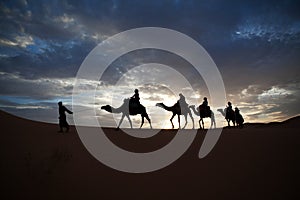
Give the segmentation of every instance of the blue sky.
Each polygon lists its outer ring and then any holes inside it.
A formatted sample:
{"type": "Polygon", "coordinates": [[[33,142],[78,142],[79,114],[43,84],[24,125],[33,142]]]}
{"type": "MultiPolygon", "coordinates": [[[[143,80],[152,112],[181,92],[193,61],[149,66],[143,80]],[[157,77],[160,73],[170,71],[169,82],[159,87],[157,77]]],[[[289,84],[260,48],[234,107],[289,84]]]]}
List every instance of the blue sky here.
{"type": "MultiPolygon", "coordinates": [[[[133,28],[150,26],[163,27],[176,30],[188,35],[201,44],[215,61],[223,77],[227,93],[227,99],[240,108],[248,122],[282,120],[300,114],[299,102],[300,96],[300,72],[299,67],[300,55],[300,3],[296,1],[224,1],[190,0],[182,1],[178,0],[128,1],[113,0],[103,1],[49,1],[43,0],[35,1],[17,0],[19,1],[1,1],[0,6],[0,109],[31,119],[53,122],[57,122],[57,100],[63,100],[71,107],[72,88],[77,71],[87,54],[100,42],[117,33],[133,28]]],[[[202,98],[207,95],[205,85],[202,80],[194,79],[193,74],[187,64],[164,52],[156,51],[134,52],[122,57],[115,62],[107,73],[107,77],[119,79],[115,71],[122,70],[122,66],[134,65],[146,63],[150,60],[156,60],[172,66],[189,74],[191,81],[200,86],[196,99],[188,99],[191,103],[200,104],[202,98]]],[[[141,101],[151,105],[158,101],[165,101],[176,100],[177,96],[162,97],[160,86],[149,88],[132,78],[130,84],[120,92],[118,98],[130,96],[135,87],[142,89],[143,95],[151,100],[142,97],[141,101]],[[152,91],[155,87],[159,91],[152,91]]],[[[108,82],[103,88],[99,87],[99,96],[111,97],[109,91],[115,89],[108,82]]],[[[99,112],[101,119],[105,120],[106,113],[99,112]]],[[[99,105],[107,103],[104,98],[100,99],[99,105]]],[[[133,77],[143,72],[139,70],[138,74],[128,74],[133,77]]]]}

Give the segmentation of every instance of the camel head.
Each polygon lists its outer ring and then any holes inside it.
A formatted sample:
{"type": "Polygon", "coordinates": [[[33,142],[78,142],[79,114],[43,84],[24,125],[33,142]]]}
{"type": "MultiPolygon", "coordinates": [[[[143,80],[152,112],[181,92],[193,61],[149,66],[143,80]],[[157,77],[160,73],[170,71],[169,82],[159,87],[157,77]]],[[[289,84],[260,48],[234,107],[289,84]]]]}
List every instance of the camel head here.
{"type": "Polygon", "coordinates": [[[195,105],[190,105],[189,108],[195,108],[195,105]]]}
{"type": "Polygon", "coordinates": [[[106,111],[111,113],[112,111],[112,109],[110,105],[104,105],[106,106],[102,106],[101,109],[106,110],[106,111]]]}
{"type": "Polygon", "coordinates": [[[220,108],[221,109],[217,109],[217,111],[221,113],[225,118],[226,116],[226,110],[224,110],[220,108]]]}

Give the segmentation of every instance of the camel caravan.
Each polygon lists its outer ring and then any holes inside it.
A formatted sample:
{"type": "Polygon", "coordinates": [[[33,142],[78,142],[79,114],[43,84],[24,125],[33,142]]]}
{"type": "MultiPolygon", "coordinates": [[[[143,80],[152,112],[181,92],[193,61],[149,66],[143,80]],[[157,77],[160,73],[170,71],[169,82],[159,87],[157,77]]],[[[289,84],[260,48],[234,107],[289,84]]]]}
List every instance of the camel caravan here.
{"type": "MultiPolygon", "coordinates": [[[[179,129],[181,129],[180,119],[180,115],[183,115],[185,118],[185,123],[183,129],[187,126],[187,115],[191,118],[193,126],[192,127],[194,130],[194,119],[192,114],[192,110],[195,115],[199,116],[199,129],[204,129],[204,123],[203,118],[210,118],[211,122],[210,128],[216,128],[215,116],[213,112],[208,105],[208,101],[205,96],[202,104],[197,107],[194,105],[189,106],[186,102],[185,97],[181,94],[179,94],[179,100],[172,106],[167,106],[163,103],[158,103],[155,105],[162,108],[165,110],[172,112],[172,117],[169,119],[172,125],[172,129],[174,129],[173,119],[177,114],[178,118],[179,129]]],[[[121,113],[122,115],[117,128],[118,130],[125,117],[125,115],[128,120],[131,128],[132,128],[132,122],[129,115],[136,115],[140,114],[142,118],[140,127],[141,129],[144,123],[144,119],[146,118],[150,125],[151,130],[152,128],[151,121],[147,113],[146,108],[140,103],[139,92],[136,88],[132,97],[124,99],[123,104],[119,108],[115,108],[109,105],[102,106],[101,109],[111,113],[121,113]]],[[[243,126],[244,120],[237,107],[233,111],[231,102],[228,102],[228,106],[224,109],[217,109],[224,117],[228,124],[228,127],[230,127],[230,120],[234,126],[242,128],[243,126]]]]}

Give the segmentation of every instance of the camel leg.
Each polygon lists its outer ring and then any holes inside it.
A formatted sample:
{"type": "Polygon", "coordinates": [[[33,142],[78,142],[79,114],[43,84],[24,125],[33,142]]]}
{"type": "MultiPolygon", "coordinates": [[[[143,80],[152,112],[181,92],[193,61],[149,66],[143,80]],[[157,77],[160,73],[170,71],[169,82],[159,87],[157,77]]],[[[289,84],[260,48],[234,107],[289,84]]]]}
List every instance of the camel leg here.
{"type": "Polygon", "coordinates": [[[211,130],[213,127],[216,128],[216,123],[214,118],[211,118],[211,130]]]}
{"type": "Polygon", "coordinates": [[[124,115],[123,113],[118,126],[117,128],[118,130],[125,116],[125,113],[124,115]]]}
{"type": "Polygon", "coordinates": [[[210,116],[211,124],[210,129],[212,129],[213,123],[213,114],[211,110],[210,112],[210,116]]]}
{"type": "Polygon", "coordinates": [[[144,122],[144,116],[146,118],[150,125],[151,130],[152,128],[152,126],[151,121],[147,113],[146,112],[142,114],[141,113],[142,118],[142,122],[144,122]]]}
{"type": "Polygon", "coordinates": [[[185,119],[185,124],[183,128],[184,130],[187,124],[187,114],[184,115],[185,119]]]}
{"type": "Polygon", "coordinates": [[[180,122],[180,115],[178,115],[178,117],[179,129],[181,129],[180,122]]]}
{"type": "Polygon", "coordinates": [[[172,125],[172,129],[174,129],[174,125],[172,121],[175,115],[174,112],[170,120],[172,125]]]}
{"type": "Polygon", "coordinates": [[[193,127],[192,129],[194,129],[194,119],[191,112],[188,112],[189,115],[192,121],[193,127]]]}
{"type": "Polygon", "coordinates": [[[131,130],[133,127],[132,126],[132,122],[129,116],[130,115],[126,115],[127,118],[130,124],[131,130]]]}
{"type": "Polygon", "coordinates": [[[203,118],[200,118],[199,123],[200,129],[202,129],[201,122],[202,120],[203,122],[203,118]]]}
{"type": "Polygon", "coordinates": [[[140,126],[140,130],[141,129],[144,123],[144,116],[142,116],[142,121],[140,126]]]}
{"type": "Polygon", "coordinates": [[[211,116],[211,129],[214,124],[214,128],[216,128],[216,124],[214,115],[212,113],[211,116]]]}
{"type": "Polygon", "coordinates": [[[147,119],[150,125],[151,130],[152,128],[152,126],[151,121],[147,113],[145,117],[147,119]]]}

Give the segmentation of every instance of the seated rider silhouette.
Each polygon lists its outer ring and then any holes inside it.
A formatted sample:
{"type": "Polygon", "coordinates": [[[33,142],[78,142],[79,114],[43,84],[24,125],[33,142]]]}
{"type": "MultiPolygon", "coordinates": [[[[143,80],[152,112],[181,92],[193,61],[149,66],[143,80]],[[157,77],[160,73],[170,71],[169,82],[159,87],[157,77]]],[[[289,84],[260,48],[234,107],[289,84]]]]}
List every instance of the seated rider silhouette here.
{"type": "Polygon", "coordinates": [[[239,111],[238,107],[236,107],[235,110],[236,121],[240,124],[238,125],[242,125],[244,121],[244,120],[241,114],[240,113],[240,109],[239,111]]]}
{"type": "Polygon", "coordinates": [[[59,109],[59,125],[60,129],[59,132],[63,132],[63,128],[66,128],[66,132],[70,131],[69,130],[69,125],[66,120],[66,116],[65,112],[70,113],[68,114],[72,114],[74,113],[69,110],[64,106],[63,105],[61,101],[59,103],[58,101],[59,109]]]}
{"type": "Polygon", "coordinates": [[[137,109],[140,105],[139,99],[140,100],[139,96],[139,92],[138,89],[136,89],[134,90],[135,94],[130,98],[129,105],[129,109],[130,113],[135,113],[137,109]]]}
{"type": "Polygon", "coordinates": [[[209,113],[210,107],[208,106],[208,102],[207,97],[205,97],[203,98],[203,102],[199,107],[199,109],[202,111],[204,111],[206,117],[209,113]]]}
{"type": "Polygon", "coordinates": [[[185,98],[181,92],[179,95],[179,97],[180,97],[176,104],[178,104],[180,106],[181,110],[186,109],[188,109],[188,104],[186,102],[185,98]]]}
{"type": "Polygon", "coordinates": [[[226,109],[226,117],[224,118],[228,119],[233,117],[232,116],[234,113],[234,111],[233,111],[231,102],[228,102],[228,105],[226,109]]]}
{"type": "Polygon", "coordinates": [[[135,94],[131,97],[132,103],[136,103],[134,104],[138,105],[140,104],[139,100],[140,100],[139,96],[139,92],[138,89],[136,89],[134,90],[135,94]]]}

